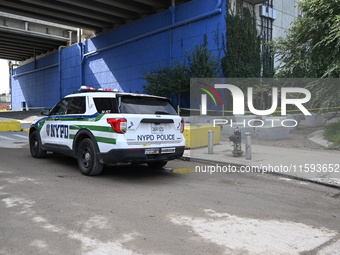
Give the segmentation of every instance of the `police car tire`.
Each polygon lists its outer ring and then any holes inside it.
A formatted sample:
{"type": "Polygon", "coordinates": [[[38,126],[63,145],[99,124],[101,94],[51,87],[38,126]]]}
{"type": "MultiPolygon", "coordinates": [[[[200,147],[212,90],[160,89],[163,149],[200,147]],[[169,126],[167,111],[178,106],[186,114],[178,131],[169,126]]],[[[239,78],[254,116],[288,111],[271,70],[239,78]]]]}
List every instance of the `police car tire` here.
{"type": "Polygon", "coordinates": [[[84,138],[80,143],[78,147],[77,156],[78,165],[80,169],[82,174],[90,176],[98,175],[101,173],[103,166],[99,161],[97,156],[97,152],[93,143],[91,139],[89,138],[84,138]]]}
{"type": "Polygon", "coordinates": [[[37,158],[41,158],[45,157],[47,152],[44,149],[43,151],[41,141],[38,131],[34,130],[30,135],[29,140],[30,150],[32,157],[37,158]]]}
{"type": "Polygon", "coordinates": [[[164,167],[167,163],[167,161],[153,161],[155,162],[151,162],[147,163],[150,168],[160,168],[164,167]]]}

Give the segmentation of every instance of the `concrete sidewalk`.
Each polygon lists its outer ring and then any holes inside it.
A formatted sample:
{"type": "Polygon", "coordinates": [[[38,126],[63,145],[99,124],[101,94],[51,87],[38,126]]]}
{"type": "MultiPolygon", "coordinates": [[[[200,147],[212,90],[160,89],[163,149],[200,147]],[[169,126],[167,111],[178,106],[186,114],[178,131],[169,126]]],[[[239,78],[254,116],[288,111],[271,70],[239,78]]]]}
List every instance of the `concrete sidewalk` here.
{"type": "MultiPolygon", "coordinates": [[[[208,154],[208,147],[186,150],[184,154],[184,158],[189,159],[193,161],[202,162],[210,164],[210,170],[227,172],[229,166],[242,166],[243,172],[252,171],[258,171],[261,173],[269,173],[276,174],[290,178],[298,179],[340,188],[340,155],[339,151],[325,150],[316,151],[312,150],[304,150],[291,148],[273,147],[257,145],[252,145],[252,160],[246,160],[244,154],[240,157],[233,157],[232,152],[232,148],[229,142],[223,142],[213,147],[213,154],[208,154]]],[[[246,147],[242,143],[242,150],[246,147]]]]}

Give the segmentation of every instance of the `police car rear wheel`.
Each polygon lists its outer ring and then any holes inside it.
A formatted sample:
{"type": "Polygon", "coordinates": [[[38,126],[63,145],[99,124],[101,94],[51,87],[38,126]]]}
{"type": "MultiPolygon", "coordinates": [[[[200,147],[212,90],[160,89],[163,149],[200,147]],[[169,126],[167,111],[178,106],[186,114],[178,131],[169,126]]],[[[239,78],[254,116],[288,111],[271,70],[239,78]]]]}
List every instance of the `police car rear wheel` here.
{"type": "Polygon", "coordinates": [[[37,158],[41,158],[46,156],[46,151],[42,149],[42,147],[40,137],[38,131],[33,131],[30,136],[29,138],[30,150],[32,157],[37,158]]]}
{"type": "Polygon", "coordinates": [[[151,162],[147,163],[150,168],[160,168],[164,167],[167,163],[167,161],[154,161],[156,162],[151,162]]]}
{"type": "Polygon", "coordinates": [[[91,139],[87,138],[83,140],[82,140],[80,144],[79,144],[77,156],[78,165],[82,173],[82,174],[91,176],[100,174],[104,165],[99,162],[97,155],[95,147],[91,139]]]}

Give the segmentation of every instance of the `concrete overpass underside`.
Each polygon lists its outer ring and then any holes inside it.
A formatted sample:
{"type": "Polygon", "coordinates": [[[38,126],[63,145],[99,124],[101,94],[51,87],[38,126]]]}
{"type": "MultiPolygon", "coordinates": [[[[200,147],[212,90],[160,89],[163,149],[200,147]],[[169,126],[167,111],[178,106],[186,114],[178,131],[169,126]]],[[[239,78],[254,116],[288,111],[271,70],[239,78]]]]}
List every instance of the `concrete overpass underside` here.
{"type": "Polygon", "coordinates": [[[80,0],[57,0],[53,1],[35,0],[0,0],[0,58],[3,59],[22,61],[57,49],[61,46],[65,46],[73,44],[115,28],[131,23],[162,11],[172,6],[177,6],[191,0],[80,0]]]}

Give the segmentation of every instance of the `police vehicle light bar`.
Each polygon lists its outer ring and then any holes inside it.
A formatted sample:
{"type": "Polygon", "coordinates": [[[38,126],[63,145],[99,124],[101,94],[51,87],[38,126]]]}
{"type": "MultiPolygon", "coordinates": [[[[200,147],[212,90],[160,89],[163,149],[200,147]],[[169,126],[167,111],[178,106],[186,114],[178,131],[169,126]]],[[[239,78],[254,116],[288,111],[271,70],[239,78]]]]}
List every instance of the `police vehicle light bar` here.
{"type": "Polygon", "coordinates": [[[118,90],[116,89],[105,89],[101,88],[97,89],[92,87],[86,86],[84,86],[84,85],[80,87],[78,91],[79,92],[118,92],[118,90]]]}

